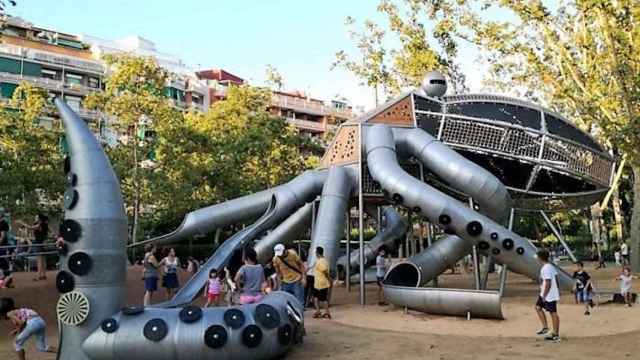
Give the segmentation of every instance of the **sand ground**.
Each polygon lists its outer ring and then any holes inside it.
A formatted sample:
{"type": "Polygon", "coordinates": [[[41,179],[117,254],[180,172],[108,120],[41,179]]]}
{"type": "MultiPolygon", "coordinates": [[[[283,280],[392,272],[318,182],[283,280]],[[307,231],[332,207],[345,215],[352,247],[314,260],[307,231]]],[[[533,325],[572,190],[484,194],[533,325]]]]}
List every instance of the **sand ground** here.
{"type": "MultiPolygon", "coordinates": [[[[337,359],[438,359],[476,359],[480,360],[499,359],[640,359],[640,305],[630,308],[615,304],[608,304],[596,307],[588,317],[583,315],[584,308],[573,303],[572,297],[565,293],[559,308],[563,340],[559,343],[549,344],[532,334],[539,328],[532,305],[536,296],[536,284],[523,277],[510,274],[502,308],[507,320],[482,320],[428,315],[389,306],[375,306],[375,285],[367,286],[367,307],[358,306],[358,292],[356,287],[349,293],[342,287],[334,288],[334,320],[314,320],[307,313],[306,326],[308,334],[303,345],[295,348],[286,358],[293,359],[328,358],[337,359]]],[[[28,274],[16,274],[16,289],[0,289],[0,296],[13,296],[18,304],[34,308],[44,316],[48,324],[48,334],[51,344],[58,342],[54,307],[58,296],[53,280],[55,273],[51,272],[47,281],[34,283],[28,274]]],[[[129,270],[129,303],[140,303],[142,292],[139,267],[129,270]]],[[[615,288],[616,284],[613,280],[618,269],[595,270],[589,267],[598,288],[615,288]]],[[[0,323],[0,359],[12,359],[14,354],[6,320],[0,323]]],[[[465,275],[441,275],[441,286],[470,288],[471,276],[465,275]]],[[[33,344],[29,344],[27,359],[55,360],[55,355],[36,353],[33,344]]],[[[496,286],[496,279],[492,276],[489,287],[496,286]]]]}

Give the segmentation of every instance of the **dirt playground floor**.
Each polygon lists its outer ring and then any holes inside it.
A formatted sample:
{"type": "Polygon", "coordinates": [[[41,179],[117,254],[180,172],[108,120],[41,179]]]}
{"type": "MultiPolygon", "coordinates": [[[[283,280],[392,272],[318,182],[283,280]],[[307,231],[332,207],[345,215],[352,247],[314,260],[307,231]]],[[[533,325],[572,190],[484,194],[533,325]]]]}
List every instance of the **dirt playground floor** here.
{"type": "MultiPolygon", "coordinates": [[[[533,307],[537,292],[537,285],[526,278],[510,273],[503,304],[504,321],[484,320],[427,315],[411,311],[406,313],[400,308],[376,305],[376,287],[372,284],[367,287],[367,307],[358,306],[358,290],[355,286],[349,294],[343,286],[334,288],[333,301],[333,320],[315,320],[306,312],[307,336],[304,343],[291,351],[286,359],[406,359],[476,359],[480,360],[507,359],[640,359],[640,304],[630,308],[617,304],[605,304],[592,309],[592,316],[585,316],[583,306],[574,304],[572,294],[565,293],[559,306],[562,342],[558,343],[547,343],[533,334],[540,328],[533,307]]],[[[0,289],[0,296],[13,296],[18,305],[33,308],[46,318],[50,343],[57,344],[55,305],[58,295],[54,284],[55,272],[49,272],[47,281],[33,282],[29,273],[16,274],[16,289],[0,289]]],[[[597,289],[616,289],[618,284],[613,280],[619,269],[595,270],[591,265],[586,268],[593,275],[597,289]]],[[[140,303],[143,293],[140,268],[132,267],[129,272],[129,303],[140,303]]],[[[0,321],[0,360],[15,359],[7,321],[0,321]]],[[[440,286],[471,288],[472,280],[469,274],[441,275],[440,286]]],[[[56,355],[37,353],[31,340],[27,351],[27,359],[54,360],[56,355]]],[[[496,275],[491,275],[489,287],[496,287],[496,275]]],[[[181,274],[183,284],[186,274],[181,274]]]]}

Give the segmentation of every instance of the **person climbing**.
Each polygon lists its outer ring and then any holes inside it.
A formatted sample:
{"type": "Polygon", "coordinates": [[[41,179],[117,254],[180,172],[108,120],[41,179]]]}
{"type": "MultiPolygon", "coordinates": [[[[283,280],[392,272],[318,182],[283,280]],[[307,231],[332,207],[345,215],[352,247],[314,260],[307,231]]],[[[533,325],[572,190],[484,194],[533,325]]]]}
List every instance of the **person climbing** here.
{"type": "Polygon", "coordinates": [[[316,257],[316,261],[314,265],[314,303],[316,311],[313,316],[315,318],[322,318],[331,319],[330,310],[329,293],[331,286],[331,279],[329,271],[329,264],[324,255],[324,249],[320,247],[315,248],[316,257]],[[320,310],[320,303],[324,301],[325,307],[325,312],[323,315],[320,310]]]}
{"type": "Polygon", "coordinates": [[[26,308],[21,308],[17,309],[12,298],[5,297],[0,300],[0,317],[4,318],[10,321],[14,328],[10,331],[10,335],[15,335],[14,345],[18,360],[25,360],[25,344],[30,337],[35,336],[36,340],[36,348],[41,352],[57,353],[57,349],[53,346],[48,345],[46,335],[46,324],[42,317],[32,309],[26,308]]]}
{"type": "Polygon", "coordinates": [[[537,332],[537,335],[547,335],[544,340],[557,342],[560,341],[559,333],[560,319],[557,310],[557,304],[560,299],[557,277],[558,274],[555,268],[549,261],[550,253],[546,250],[542,249],[537,252],[538,259],[544,263],[540,270],[540,278],[541,282],[540,291],[535,308],[542,326],[541,330],[537,332]],[[553,328],[550,334],[547,321],[544,311],[550,312],[553,328]]]}
{"type": "Polygon", "coordinates": [[[304,289],[306,284],[305,267],[301,259],[296,252],[292,249],[287,250],[283,244],[277,244],[274,248],[275,255],[272,262],[278,276],[281,290],[294,295],[304,307],[304,289]]]}

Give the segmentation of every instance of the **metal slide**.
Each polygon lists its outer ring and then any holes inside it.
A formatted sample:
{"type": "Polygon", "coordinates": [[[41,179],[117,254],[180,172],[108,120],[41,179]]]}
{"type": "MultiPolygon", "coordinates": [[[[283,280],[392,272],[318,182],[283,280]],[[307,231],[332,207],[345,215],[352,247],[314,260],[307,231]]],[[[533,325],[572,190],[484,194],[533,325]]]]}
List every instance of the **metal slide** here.
{"type": "Polygon", "coordinates": [[[266,190],[210,206],[188,213],[179,227],[173,232],[133,244],[128,247],[144,245],[150,243],[160,246],[181,240],[199,234],[206,234],[226,226],[256,219],[267,210],[272,196],[278,194],[280,198],[286,198],[293,197],[297,203],[304,203],[312,201],[320,193],[328,172],[324,170],[309,170],[285,184],[266,190]]]}
{"type": "MultiPolygon", "coordinates": [[[[383,246],[393,249],[395,248],[395,241],[406,234],[408,226],[406,222],[392,206],[388,206],[383,209],[384,218],[386,222],[384,228],[375,237],[365,244],[364,256],[365,260],[365,266],[369,265],[376,258],[378,249],[383,246]]],[[[351,267],[351,274],[359,273],[359,250],[353,250],[349,256],[345,254],[338,259],[337,264],[339,276],[346,276],[347,259],[349,258],[349,263],[351,267]]]]}
{"type": "Polygon", "coordinates": [[[254,248],[258,256],[258,261],[263,264],[268,262],[273,258],[274,254],[273,249],[276,244],[281,243],[285,245],[291,245],[296,238],[306,230],[307,230],[311,221],[313,207],[313,203],[307,203],[270,232],[256,243],[254,248]]]}
{"type": "MultiPolygon", "coordinates": [[[[55,309],[60,325],[58,360],[134,359],[141,360],[162,360],[215,358],[220,359],[269,359],[282,356],[293,344],[300,342],[304,332],[303,307],[292,295],[282,292],[275,292],[267,296],[257,304],[203,309],[189,305],[181,309],[134,306],[122,307],[126,294],[126,261],[127,221],[118,181],[108,160],[99,143],[86,124],[60,99],[55,100],[62,118],[69,147],[69,165],[66,169],[69,188],[64,195],[65,219],[60,229],[68,252],[60,257],[61,269],[56,278],[56,286],[61,295],[55,309]]],[[[268,228],[304,205],[306,199],[319,193],[323,180],[322,172],[312,172],[320,175],[294,180],[273,194],[263,217],[255,224],[239,234],[237,238],[249,238],[268,228]]],[[[209,226],[204,218],[200,225],[209,226]]],[[[229,241],[230,246],[241,240],[229,241]]]]}
{"type": "Polygon", "coordinates": [[[329,170],[329,174],[323,188],[315,226],[312,236],[308,260],[310,267],[315,263],[316,256],[314,251],[318,246],[323,247],[325,257],[329,263],[330,271],[335,275],[340,242],[344,234],[345,220],[345,216],[352,190],[355,186],[355,178],[350,172],[349,168],[332,166],[329,170]]]}
{"type": "MultiPolygon", "coordinates": [[[[396,155],[396,145],[393,130],[381,124],[366,128],[365,144],[368,168],[374,180],[378,181],[384,190],[397,202],[412,209],[449,233],[455,234],[471,245],[476,245],[480,250],[489,251],[498,263],[509,265],[509,269],[537,280],[541,264],[535,256],[537,250],[529,241],[508,230],[497,222],[477,212],[447,195],[409,175],[399,166],[396,155]]],[[[403,275],[391,276],[391,271],[387,276],[387,283],[395,278],[412,276],[420,282],[421,275],[415,272],[436,273],[441,264],[423,263],[421,269],[406,266],[402,268],[403,275]]],[[[569,289],[573,286],[573,278],[559,270],[559,284],[562,288],[569,289]]],[[[457,167],[463,170],[471,163],[465,159],[449,157],[449,168],[457,167]]],[[[422,149],[435,141],[424,137],[422,149]]],[[[436,292],[430,295],[425,292],[420,292],[425,297],[441,296],[436,292]]],[[[461,298],[474,298],[476,293],[472,291],[461,298]]],[[[400,267],[395,267],[392,271],[400,271],[400,267]]],[[[457,177],[464,178],[464,171],[457,177]]],[[[473,172],[472,167],[467,170],[473,172]]],[[[402,139],[402,134],[397,135],[402,139]]]]}

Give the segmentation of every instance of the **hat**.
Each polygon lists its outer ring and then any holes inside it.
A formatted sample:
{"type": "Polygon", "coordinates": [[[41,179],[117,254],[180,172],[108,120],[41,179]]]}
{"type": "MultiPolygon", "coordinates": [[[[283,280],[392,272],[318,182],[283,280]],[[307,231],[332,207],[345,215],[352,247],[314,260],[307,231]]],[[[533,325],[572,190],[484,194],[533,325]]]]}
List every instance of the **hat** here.
{"type": "Polygon", "coordinates": [[[277,244],[274,248],[274,252],[276,256],[281,256],[284,254],[285,248],[283,244],[277,244]]]}

